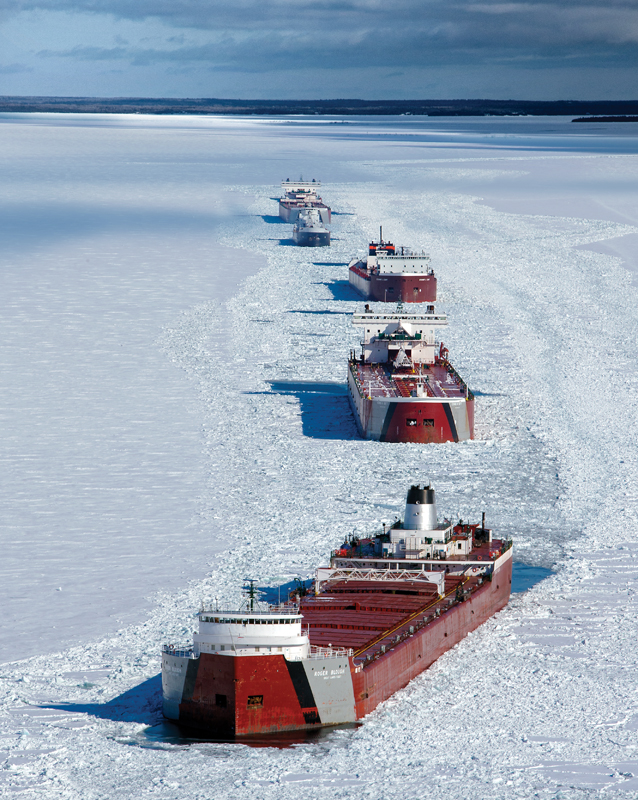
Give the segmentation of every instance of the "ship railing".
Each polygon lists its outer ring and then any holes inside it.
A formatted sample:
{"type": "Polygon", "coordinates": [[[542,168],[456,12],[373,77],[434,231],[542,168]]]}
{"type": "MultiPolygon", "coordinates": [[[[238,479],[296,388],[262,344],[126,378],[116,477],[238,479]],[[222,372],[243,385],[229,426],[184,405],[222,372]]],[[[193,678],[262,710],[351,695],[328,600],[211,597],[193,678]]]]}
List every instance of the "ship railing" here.
{"type": "Polygon", "coordinates": [[[194,653],[192,648],[183,649],[170,644],[166,644],[162,646],[162,653],[163,653],[184,658],[195,659],[199,657],[194,653]]]}
{"type": "Polygon", "coordinates": [[[461,387],[466,391],[466,400],[475,400],[474,395],[465,382],[456,370],[446,358],[442,358],[440,362],[456,380],[461,387]]]}
{"type": "Polygon", "coordinates": [[[256,606],[252,611],[245,608],[240,610],[236,609],[227,609],[217,608],[210,606],[202,606],[198,613],[201,614],[206,614],[225,619],[229,617],[245,617],[269,615],[278,616],[298,616],[300,612],[297,603],[283,603],[280,605],[256,606]]]}
{"type": "Polygon", "coordinates": [[[351,648],[334,648],[330,646],[326,647],[315,646],[311,645],[310,648],[309,659],[330,658],[348,658],[352,656],[355,651],[351,648]]]}

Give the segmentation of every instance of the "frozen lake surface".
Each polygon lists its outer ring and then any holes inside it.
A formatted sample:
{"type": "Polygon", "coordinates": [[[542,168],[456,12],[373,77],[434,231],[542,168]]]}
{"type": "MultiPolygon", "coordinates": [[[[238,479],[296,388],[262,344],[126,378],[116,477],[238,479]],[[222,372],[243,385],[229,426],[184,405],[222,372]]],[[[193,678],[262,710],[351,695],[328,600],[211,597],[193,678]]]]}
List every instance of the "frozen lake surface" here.
{"type": "Polygon", "coordinates": [[[635,687],[638,625],[637,303],[636,270],[638,143],[636,125],[574,126],[566,119],[262,119],[5,115],[0,118],[0,293],[2,558],[0,562],[0,794],[63,798],[259,798],[335,797],[528,798],[638,796],[638,700],[635,687]],[[288,749],[201,743],[186,746],[144,734],[160,722],[159,648],[164,641],[189,641],[199,600],[219,597],[235,603],[246,574],[271,587],[308,575],[344,535],[371,529],[401,513],[409,482],[432,480],[441,512],[477,519],[484,509],[491,527],[514,538],[516,559],[530,578],[551,567],[555,574],[512,598],[509,606],[355,727],[288,749]],[[461,445],[383,444],[358,440],[343,388],[347,355],[358,339],[348,317],[357,305],[343,266],[376,234],[380,223],[392,242],[430,251],[449,325],[444,337],[452,362],[477,395],[477,439],[461,445]],[[277,221],[278,182],[301,174],[323,180],[323,197],[334,209],[333,246],[321,251],[290,247],[290,227],[277,221]]]}

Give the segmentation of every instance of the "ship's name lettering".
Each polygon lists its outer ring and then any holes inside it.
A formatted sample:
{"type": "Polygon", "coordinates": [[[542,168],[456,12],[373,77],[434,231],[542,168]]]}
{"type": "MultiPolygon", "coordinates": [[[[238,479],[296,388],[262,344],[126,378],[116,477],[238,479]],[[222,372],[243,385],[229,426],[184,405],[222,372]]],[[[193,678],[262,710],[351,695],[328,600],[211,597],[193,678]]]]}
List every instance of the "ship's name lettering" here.
{"type": "Polygon", "coordinates": [[[345,670],[346,669],[339,669],[337,670],[331,670],[331,675],[339,675],[344,674],[345,670]]]}

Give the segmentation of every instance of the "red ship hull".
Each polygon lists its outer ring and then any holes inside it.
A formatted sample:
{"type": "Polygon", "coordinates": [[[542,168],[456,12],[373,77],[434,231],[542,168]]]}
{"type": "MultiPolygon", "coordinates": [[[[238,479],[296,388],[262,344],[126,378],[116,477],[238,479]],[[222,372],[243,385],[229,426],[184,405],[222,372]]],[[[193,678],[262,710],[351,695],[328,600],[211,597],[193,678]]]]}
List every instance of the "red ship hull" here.
{"type": "Polygon", "coordinates": [[[349,268],[349,282],[364,298],[381,302],[426,303],[432,303],[436,301],[437,291],[437,280],[435,275],[423,275],[377,274],[368,272],[365,268],[354,265],[349,268]]]}
{"type": "MultiPolygon", "coordinates": [[[[456,398],[442,397],[413,398],[405,397],[372,396],[370,388],[362,385],[354,375],[359,362],[351,362],[348,377],[349,400],[353,408],[358,429],[363,438],[387,442],[440,443],[466,441],[474,438],[474,398],[459,396],[458,392],[456,398]]],[[[401,386],[412,385],[402,380],[401,386]]]]}
{"type": "Polygon", "coordinates": [[[232,736],[246,736],[315,728],[319,720],[316,704],[303,679],[298,663],[287,661],[283,655],[232,657],[201,653],[190,697],[184,697],[180,707],[179,722],[188,727],[211,730],[218,734],[232,736]],[[249,703],[251,697],[263,697],[263,703],[249,703]]]}
{"type": "Polygon", "coordinates": [[[386,442],[407,442],[425,444],[437,444],[460,441],[474,438],[474,399],[463,401],[467,420],[467,428],[469,435],[461,437],[450,404],[444,401],[428,403],[426,407],[418,402],[389,402],[385,412],[381,429],[378,436],[372,420],[376,417],[374,406],[376,400],[364,398],[361,402],[362,409],[361,422],[356,414],[359,430],[363,438],[371,438],[386,442]],[[424,426],[424,418],[433,424],[424,426]]]}
{"type": "Polygon", "coordinates": [[[508,604],[511,586],[512,561],[510,557],[499,571],[495,572],[492,583],[486,583],[465,602],[454,606],[412,637],[407,638],[387,655],[353,675],[357,719],[364,717],[395,692],[404,687],[415,677],[430,666],[441,656],[496,613],[508,604]]]}

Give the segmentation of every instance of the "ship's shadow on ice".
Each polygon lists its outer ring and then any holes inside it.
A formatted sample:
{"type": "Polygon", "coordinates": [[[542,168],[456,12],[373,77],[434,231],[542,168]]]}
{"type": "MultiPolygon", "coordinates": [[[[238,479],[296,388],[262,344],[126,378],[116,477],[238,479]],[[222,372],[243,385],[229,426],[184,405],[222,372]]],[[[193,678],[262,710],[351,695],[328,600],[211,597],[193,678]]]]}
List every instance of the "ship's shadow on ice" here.
{"type": "Polygon", "coordinates": [[[359,438],[353,414],[348,401],[347,386],[343,384],[312,382],[275,381],[269,383],[273,393],[298,397],[300,406],[303,434],[308,437],[318,439],[328,439],[351,440],[359,438]]]}
{"type": "Polygon", "coordinates": [[[339,301],[361,301],[362,299],[361,295],[352,287],[348,280],[335,280],[331,281],[320,282],[317,284],[326,286],[332,295],[332,300],[339,301]]]}
{"type": "Polygon", "coordinates": [[[543,567],[530,565],[520,562],[513,562],[511,590],[512,594],[524,592],[531,588],[538,583],[554,574],[553,570],[543,567]]]}
{"type": "Polygon", "coordinates": [[[315,315],[345,315],[349,312],[342,311],[326,310],[310,310],[296,309],[292,309],[287,312],[288,313],[315,315]]]}
{"type": "Polygon", "coordinates": [[[161,717],[162,689],[161,674],[158,674],[109,701],[102,703],[77,703],[41,704],[41,708],[60,710],[68,713],[85,714],[98,718],[116,721],[133,722],[149,725],[155,725],[161,717]]]}
{"type": "Polygon", "coordinates": [[[313,730],[301,730],[285,731],[278,733],[238,737],[219,737],[213,732],[208,733],[200,730],[192,730],[172,723],[167,720],[163,720],[157,724],[146,729],[130,740],[124,743],[144,748],[166,750],[165,745],[185,746],[203,744],[230,745],[228,749],[216,749],[215,756],[223,758],[233,755],[233,746],[240,745],[244,747],[284,749],[293,748],[301,744],[325,744],[330,742],[330,737],[336,731],[355,730],[363,724],[358,722],[328,727],[323,727],[313,730]]]}
{"type": "MultiPolygon", "coordinates": [[[[298,247],[302,252],[306,252],[310,248],[297,245],[297,243],[292,239],[278,239],[280,246],[289,246],[298,247]]],[[[333,236],[330,241],[339,241],[339,238],[333,236]]]]}
{"type": "Polygon", "coordinates": [[[263,221],[270,224],[289,224],[282,219],[278,216],[272,215],[260,215],[263,221]]]}
{"type": "Polygon", "coordinates": [[[291,594],[297,590],[302,589],[309,592],[313,582],[312,579],[299,579],[288,582],[274,587],[270,586],[258,587],[259,600],[269,604],[274,605],[288,601],[291,594]]]}

